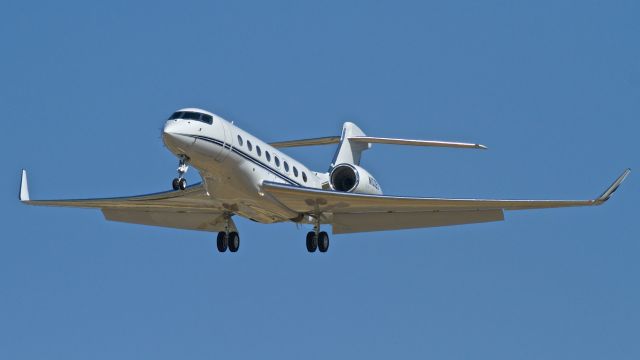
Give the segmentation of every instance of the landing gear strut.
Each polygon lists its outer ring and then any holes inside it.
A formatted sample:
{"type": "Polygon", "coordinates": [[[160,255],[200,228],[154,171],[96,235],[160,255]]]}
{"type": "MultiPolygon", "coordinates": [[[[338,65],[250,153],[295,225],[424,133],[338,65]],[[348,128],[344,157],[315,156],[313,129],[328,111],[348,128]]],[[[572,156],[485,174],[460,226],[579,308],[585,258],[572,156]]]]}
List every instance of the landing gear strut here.
{"type": "Polygon", "coordinates": [[[329,237],[327,233],[323,231],[320,231],[320,223],[319,216],[316,216],[314,224],[314,230],[307,233],[306,240],[306,245],[308,252],[312,253],[318,250],[323,253],[328,251],[329,245],[329,237]]]}
{"type": "Polygon", "coordinates": [[[230,217],[229,213],[224,215],[225,227],[225,231],[218,233],[217,240],[217,248],[219,252],[225,252],[228,248],[230,252],[236,252],[239,250],[240,242],[240,238],[238,232],[229,232],[229,221],[230,217]]]}
{"type": "Polygon", "coordinates": [[[189,167],[188,162],[188,157],[182,154],[179,158],[179,166],[177,169],[178,173],[178,177],[173,179],[172,184],[172,188],[175,190],[185,190],[187,186],[187,182],[183,175],[187,172],[189,167]]]}

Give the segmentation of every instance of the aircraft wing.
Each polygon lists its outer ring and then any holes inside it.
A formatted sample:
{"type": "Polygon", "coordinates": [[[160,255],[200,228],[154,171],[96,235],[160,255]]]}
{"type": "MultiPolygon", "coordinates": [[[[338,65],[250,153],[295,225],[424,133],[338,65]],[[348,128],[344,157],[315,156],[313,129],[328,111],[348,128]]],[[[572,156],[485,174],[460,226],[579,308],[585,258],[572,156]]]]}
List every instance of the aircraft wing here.
{"type": "MultiPolygon", "coordinates": [[[[212,199],[201,184],[195,184],[182,191],[169,191],[152,194],[127,197],[84,199],[43,200],[32,200],[29,195],[27,173],[23,169],[19,197],[21,202],[30,205],[67,207],[94,208],[101,209],[107,220],[156,226],[207,231],[224,231],[223,208],[212,199]]],[[[231,219],[229,223],[231,229],[236,229],[231,219]]]]}
{"type": "Polygon", "coordinates": [[[285,206],[294,211],[307,214],[319,213],[324,214],[328,213],[333,215],[327,218],[332,225],[334,233],[360,232],[425,227],[474,223],[504,220],[503,210],[519,210],[600,205],[607,201],[631,171],[627,168],[619,178],[597,198],[590,200],[512,200],[426,198],[357,194],[306,188],[265,181],[262,186],[264,192],[285,206]]]}

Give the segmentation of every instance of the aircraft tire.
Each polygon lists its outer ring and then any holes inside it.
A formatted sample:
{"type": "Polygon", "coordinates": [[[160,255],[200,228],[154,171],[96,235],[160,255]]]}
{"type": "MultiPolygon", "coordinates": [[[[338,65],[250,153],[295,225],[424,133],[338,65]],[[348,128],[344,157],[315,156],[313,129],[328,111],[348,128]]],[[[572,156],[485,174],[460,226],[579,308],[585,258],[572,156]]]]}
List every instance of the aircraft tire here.
{"type": "Polygon", "coordinates": [[[238,233],[236,232],[231,232],[230,234],[229,232],[228,243],[228,248],[230,252],[234,252],[234,253],[238,251],[240,244],[240,238],[238,233]]]}
{"type": "Polygon", "coordinates": [[[228,246],[227,237],[226,233],[224,232],[219,232],[217,238],[217,248],[220,253],[221,251],[221,253],[226,251],[228,246]]]}
{"type": "Polygon", "coordinates": [[[174,178],[172,182],[172,186],[173,190],[179,190],[179,180],[178,178],[174,178]]]}
{"type": "Polygon", "coordinates": [[[327,233],[323,231],[319,233],[317,242],[318,244],[318,250],[323,253],[327,252],[327,251],[329,247],[329,237],[327,233]]]}
{"type": "Polygon", "coordinates": [[[180,178],[182,179],[179,179],[178,183],[180,190],[185,190],[187,186],[187,182],[185,178],[180,178]]]}
{"type": "Polygon", "coordinates": [[[318,240],[315,235],[315,232],[311,231],[313,232],[308,232],[306,238],[306,245],[308,252],[312,253],[315,252],[318,246],[318,240]]]}

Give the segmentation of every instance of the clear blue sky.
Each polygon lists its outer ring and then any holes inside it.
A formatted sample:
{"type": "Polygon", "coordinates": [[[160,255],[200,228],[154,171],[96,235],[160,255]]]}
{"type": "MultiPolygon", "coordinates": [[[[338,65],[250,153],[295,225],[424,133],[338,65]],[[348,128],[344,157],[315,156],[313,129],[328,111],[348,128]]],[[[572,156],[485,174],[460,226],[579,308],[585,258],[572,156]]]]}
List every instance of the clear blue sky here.
{"type": "MultiPolygon", "coordinates": [[[[506,213],[506,222],[455,227],[334,236],[329,254],[307,254],[304,243],[306,228],[288,224],[268,226],[238,219],[243,245],[236,255],[216,253],[214,234],[106,222],[98,210],[23,207],[16,199],[21,168],[29,168],[32,197],[52,198],[130,195],[169,189],[178,162],[161,144],[160,127],[174,109],[192,105],[212,110],[267,141],[338,134],[343,121],[354,121],[369,135],[480,142],[490,147],[487,151],[376,146],[364,155],[363,165],[375,175],[388,195],[519,198],[588,198],[598,195],[626,166],[638,169],[640,120],[640,2],[634,1],[557,1],[335,2],[266,1],[190,2],[11,2],[2,4],[0,88],[4,135],[1,145],[5,163],[0,181],[2,236],[0,243],[0,359],[241,359],[245,358],[312,359],[354,358],[475,359],[640,359],[640,233],[637,227],[640,177],[636,171],[604,207],[506,213]]],[[[326,170],[333,148],[307,148],[290,153],[315,169],[326,170]]]]}

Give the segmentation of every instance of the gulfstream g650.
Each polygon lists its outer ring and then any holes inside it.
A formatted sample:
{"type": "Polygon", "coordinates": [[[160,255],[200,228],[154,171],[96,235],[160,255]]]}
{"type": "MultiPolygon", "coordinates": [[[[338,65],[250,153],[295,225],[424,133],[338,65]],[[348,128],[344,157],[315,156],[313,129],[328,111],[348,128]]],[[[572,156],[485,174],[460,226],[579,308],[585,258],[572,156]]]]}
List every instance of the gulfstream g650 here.
{"type": "Polygon", "coordinates": [[[361,154],[373,144],[386,144],[448,147],[474,149],[487,149],[479,144],[373,137],[367,136],[353,123],[345,123],[340,136],[325,137],[269,143],[261,140],[220,117],[201,109],[185,108],[173,113],[165,124],[162,135],[164,144],[179,160],[178,175],[172,182],[173,191],[129,197],[70,200],[32,200],[29,195],[26,170],[23,170],[19,197],[24,204],[92,208],[100,208],[106,219],[131,223],[217,232],[217,247],[219,251],[239,251],[240,238],[232,217],[241,216],[262,223],[289,222],[311,224],[314,229],[306,235],[306,247],[309,252],[326,252],[330,246],[328,233],[320,230],[322,225],[330,225],[334,234],[454,225],[504,220],[504,210],[516,210],[599,205],[605,203],[631,171],[626,169],[598,198],[590,200],[509,200],[422,198],[384,195],[378,181],[360,165],[361,154]],[[328,172],[315,172],[284,153],[282,147],[339,144],[328,172]],[[188,187],[184,175],[190,166],[196,168],[202,179],[200,183],[188,187]]]}

